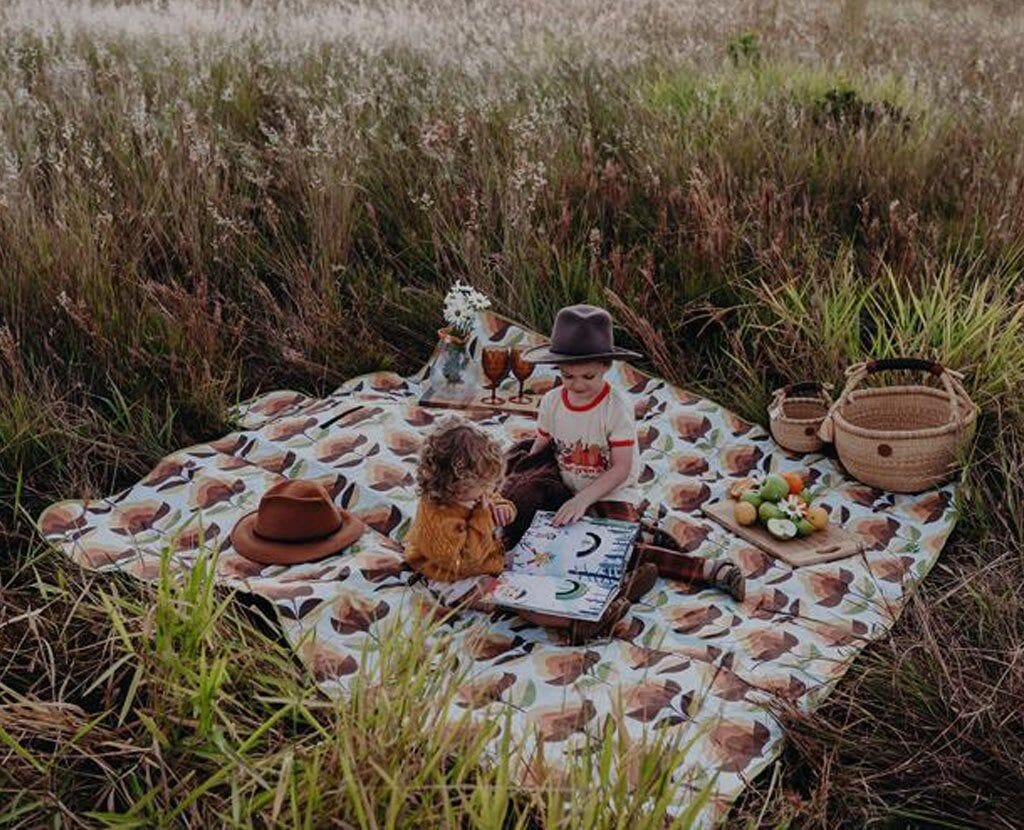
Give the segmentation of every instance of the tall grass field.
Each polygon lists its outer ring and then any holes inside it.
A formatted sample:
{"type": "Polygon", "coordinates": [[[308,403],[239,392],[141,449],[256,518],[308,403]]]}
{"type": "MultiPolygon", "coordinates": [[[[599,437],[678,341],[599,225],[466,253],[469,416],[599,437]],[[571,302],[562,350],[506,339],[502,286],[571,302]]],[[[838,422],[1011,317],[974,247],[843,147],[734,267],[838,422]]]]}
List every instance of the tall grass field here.
{"type": "Polygon", "coordinates": [[[0,7],[0,819],[4,827],[685,828],[691,815],[666,813],[675,746],[651,746],[629,782],[609,777],[614,731],[601,758],[516,788],[508,748],[495,754],[486,731],[441,728],[457,673],[419,639],[384,644],[383,679],[342,700],[327,698],[288,651],[214,584],[209,566],[153,585],[82,571],[39,542],[31,521],[50,501],[107,495],[139,479],[165,453],[230,431],[230,406],[258,392],[285,387],[322,395],[355,374],[377,368],[413,371],[431,354],[446,288],[459,277],[491,295],[498,310],[546,331],[558,306],[589,300],[614,310],[621,340],[647,354],[647,368],[759,422],[777,384],[811,377],[841,384],[844,367],[867,356],[924,355],[961,370],[981,412],[953,538],[888,639],[868,647],[821,710],[786,715],[788,747],[780,761],[750,785],[728,820],[739,827],[1024,827],[1024,29],[1024,5],[1010,0],[5,0],[0,7]]]}

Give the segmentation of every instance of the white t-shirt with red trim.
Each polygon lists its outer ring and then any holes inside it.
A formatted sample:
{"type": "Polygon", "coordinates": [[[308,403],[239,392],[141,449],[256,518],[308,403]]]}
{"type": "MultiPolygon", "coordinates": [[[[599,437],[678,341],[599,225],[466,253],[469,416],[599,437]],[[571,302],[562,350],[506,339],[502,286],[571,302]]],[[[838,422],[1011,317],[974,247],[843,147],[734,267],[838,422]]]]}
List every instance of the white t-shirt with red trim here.
{"type": "Polygon", "coordinates": [[[602,499],[638,503],[641,497],[636,487],[640,470],[640,465],[634,409],[625,396],[606,382],[601,392],[589,403],[579,406],[570,403],[567,390],[561,386],[548,391],[539,404],[537,428],[539,436],[553,439],[561,475],[566,485],[576,493],[584,489],[611,466],[611,447],[627,446],[632,448],[631,469],[626,481],[602,499]]]}

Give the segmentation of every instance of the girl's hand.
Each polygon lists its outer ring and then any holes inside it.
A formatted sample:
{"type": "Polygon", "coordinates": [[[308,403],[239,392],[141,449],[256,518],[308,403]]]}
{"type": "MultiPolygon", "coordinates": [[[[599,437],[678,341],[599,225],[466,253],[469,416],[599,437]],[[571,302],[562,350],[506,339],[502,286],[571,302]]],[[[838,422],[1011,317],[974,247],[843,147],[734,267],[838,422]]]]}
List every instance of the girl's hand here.
{"type": "Polygon", "coordinates": [[[515,517],[515,512],[511,505],[503,503],[499,503],[489,502],[489,505],[493,520],[498,527],[505,527],[512,523],[515,517]]]}
{"type": "Polygon", "coordinates": [[[581,493],[576,495],[563,504],[554,517],[552,524],[557,527],[570,524],[580,519],[585,515],[586,511],[591,505],[590,501],[581,493]]]}

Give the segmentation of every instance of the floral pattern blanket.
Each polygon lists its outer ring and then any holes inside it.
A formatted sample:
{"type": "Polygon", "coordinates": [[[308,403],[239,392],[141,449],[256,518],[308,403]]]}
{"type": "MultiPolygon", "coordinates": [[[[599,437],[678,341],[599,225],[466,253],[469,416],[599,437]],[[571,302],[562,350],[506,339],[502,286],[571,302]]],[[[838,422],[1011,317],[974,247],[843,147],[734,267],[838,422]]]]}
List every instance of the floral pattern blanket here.
{"type": "MultiPolygon", "coordinates": [[[[748,579],[747,599],[740,605],[721,593],[663,580],[617,627],[612,640],[567,647],[552,633],[509,615],[460,614],[446,622],[453,645],[470,661],[469,675],[452,705],[452,716],[509,717],[517,738],[535,743],[551,761],[580,750],[613,713],[637,742],[668,729],[691,741],[683,776],[696,783],[712,779],[714,795],[703,811],[705,824],[722,816],[744,785],[779,754],[784,733],[770,712],[779,696],[807,710],[823,702],[863,645],[885,634],[898,617],[909,592],[932,568],[954,523],[954,485],[915,496],[889,494],[858,484],[825,456],[789,456],[762,430],[716,404],[617,362],[609,378],[634,401],[642,461],[641,485],[651,517],[658,517],[697,556],[725,551],[740,564],[748,579]],[[866,552],[856,558],[796,569],[774,560],[700,515],[702,503],[720,497],[737,476],[807,467],[834,519],[865,537],[866,552]]],[[[381,372],[353,379],[322,400],[285,390],[265,394],[239,407],[239,432],[173,453],[133,487],[106,499],[54,503],[37,520],[41,535],[84,568],[125,571],[147,581],[158,578],[162,551],[176,568],[188,569],[203,549],[220,550],[215,564],[220,583],[270,600],[288,641],[327,690],[342,691],[363,663],[375,660],[372,644],[388,628],[436,611],[432,596],[405,567],[400,543],[415,506],[414,464],[423,435],[445,411],[417,405],[427,383],[437,374],[433,362],[413,378],[381,372]],[[256,507],[263,491],[283,477],[316,478],[372,528],[357,545],[337,556],[295,567],[261,566],[232,551],[228,535],[236,519],[256,507]]],[[[489,312],[481,312],[469,345],[474,355],[482,345],[535,344],[539,336],[489,312]]],[[[467,410],[466,415],[507,443],[532,434],[534,421],[524,414],[467,410]]],[[[552,370],[540,368],[529,384],[538,393],[554,385],[552,370]]],[[[466,382],[480,386],[479,367],[471,360],[466,382]]]]}

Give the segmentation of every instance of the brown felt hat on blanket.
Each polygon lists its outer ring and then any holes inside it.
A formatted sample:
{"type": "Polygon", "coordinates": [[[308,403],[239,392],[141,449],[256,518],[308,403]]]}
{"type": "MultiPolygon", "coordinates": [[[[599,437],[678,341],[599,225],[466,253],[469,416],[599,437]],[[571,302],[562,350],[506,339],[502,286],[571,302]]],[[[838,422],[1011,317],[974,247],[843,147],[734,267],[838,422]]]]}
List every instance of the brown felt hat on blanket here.
{"type": "Polygon", "coordinates": [[[290,478],[275,484],[264,493],[257,509],[240,518],[231,531],[231,541],[236,552],[261,564],[288,565],[301,563],[325,557],[339,552],[359,539],[365,529],[364,524],[348,511],[336,506],[325,488],[314,482],[290,478]]]}
{"type": "Polygon", "coordinates": [[[614,346],[612,318],[606,310],[595,306],[581,304],[563,308],[557,313],[549,343],[524,351],[523,356],[527,361],[535,363],[567,363],[606,359],[639,358],[641,354],[614,346]]]}

